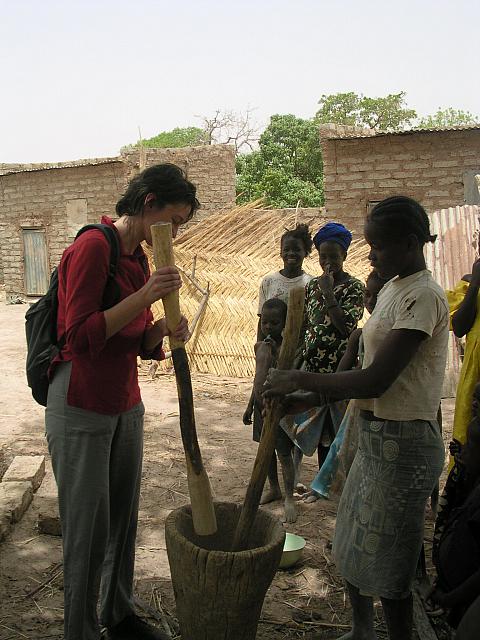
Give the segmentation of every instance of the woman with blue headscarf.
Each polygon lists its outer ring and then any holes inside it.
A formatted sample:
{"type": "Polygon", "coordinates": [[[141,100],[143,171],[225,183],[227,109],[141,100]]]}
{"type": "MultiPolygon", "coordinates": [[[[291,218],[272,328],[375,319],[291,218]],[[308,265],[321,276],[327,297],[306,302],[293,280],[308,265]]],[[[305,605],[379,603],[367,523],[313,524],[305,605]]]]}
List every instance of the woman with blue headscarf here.
{"type": "Polygon", "coordinates": [[[344,271],[343,267],[352,238],[351,232],[339,223],[329,222],[316,233],[313,240],[318,253],[320,266],[323,271],[322,275],[311,280],[306,289],[305,312],[305,335],[302,355],[305,370],[313,372],[335,372],[339,361],[345,351],[348,339],[363,314],[364,284],[344,271]]]}
{"type": "MultiPolygon", "coordinates": [[[[323,271],[322,275],[313,279],[306,285],[303,338],[301,343],[302,369],[316,373],[334,373],[345,351],[349,337],[364,313],[364,284],[346,272],[343,267],[352,238],[350,231],[341,223],[329,222],[320,228],[312,240],[318,252],[320,266],[323,271]]],[[[319,469],[322,466],[343,416],[345,405],[334,404],[320,414],[323,418],[310,421],[309,433],[303,433],[308,447],[312,446],[312,438],[317,441],[319,469]]],[[[317,499],[317,495],[313,490],[305,496],[306,502],[317,499]]],[[[296,451],[296,470],[302,457],[296,451]]]]}

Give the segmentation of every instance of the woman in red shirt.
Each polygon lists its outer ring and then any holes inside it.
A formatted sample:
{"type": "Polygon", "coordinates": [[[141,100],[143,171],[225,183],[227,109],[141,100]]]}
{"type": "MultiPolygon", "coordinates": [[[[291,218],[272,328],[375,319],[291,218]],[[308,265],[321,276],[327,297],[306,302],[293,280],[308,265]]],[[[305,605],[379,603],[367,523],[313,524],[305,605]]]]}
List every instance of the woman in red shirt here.
{"type": "MultiPolygon", "coordinates": [[[[188,221],[199,206],[195,187],[174,164],[151,166],[131,180],[124,195],[116,204],[117,222],[103,216],[102,222],[112,227],[118,235],[121,250],[115,279],[118,290],[118,302],[106,310],[102,303],[109,272],[110,244],[100,229],[87,230],[65,251],[59,266],[58,316],[57,335],[66,337],[65,346],[52,365],[46,413],[46,434],[58,489],[64,557],[65,640],[100,640],[100,624],[107,628],[107,637],[115,640],[130,637],[146,640],[166,638],[163,634],[134,615],[133,592],[133,571],[143,448],[143,408],[137,376],[137,356],[159,359],[163,357],[162,340],[169,333],[164,318],[154,322],[150,305],[181,286],[181,279],[176,267],[164,267],[148,276],[148,264],[140,243],[152,244],[150,225],[159,222],[171,222],[174,238],[179,226],[188,221]],[[97,601],[100,595],[99,621],[97,615],[97,601]]],[[[188,337],[187,320],[183,317],[174,335],[182,340],[188,337]]]]}

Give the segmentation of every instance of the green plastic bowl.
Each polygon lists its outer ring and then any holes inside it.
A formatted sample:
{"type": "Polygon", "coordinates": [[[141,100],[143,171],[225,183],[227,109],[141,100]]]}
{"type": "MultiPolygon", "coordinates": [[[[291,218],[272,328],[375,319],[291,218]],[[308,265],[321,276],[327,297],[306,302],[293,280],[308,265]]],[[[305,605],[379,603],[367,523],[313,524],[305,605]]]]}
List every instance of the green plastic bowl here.
{"type": "Polygon", "coordinates": [[[302,555],[303,549],[306,545],[306,541],[303,537],[287,532],[286,534],[284,546],[279,568],[288,568],[294,566],[300,559],[302,555]]]}

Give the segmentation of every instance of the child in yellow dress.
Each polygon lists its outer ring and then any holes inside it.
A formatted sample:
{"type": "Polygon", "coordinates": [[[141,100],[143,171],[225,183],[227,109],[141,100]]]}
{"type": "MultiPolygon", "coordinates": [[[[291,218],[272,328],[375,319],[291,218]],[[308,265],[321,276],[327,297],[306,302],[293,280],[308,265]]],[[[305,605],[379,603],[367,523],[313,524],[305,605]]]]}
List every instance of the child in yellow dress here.
{"type": "Polygon", "coordinates": [[[464,275],[453,291],[446,291],[447,298],[450,309],[451,327],[458,338],[466,337],[466,343],[462,367],[456,395],[455,411],[453,431],[453,438],[464,444],[466,440],[467,427],[472,418],[471,407],[471,399],[474,392],[474,388],[480,377],[480,263],[478,259],[473,265],[471,274],[464,275]]]}

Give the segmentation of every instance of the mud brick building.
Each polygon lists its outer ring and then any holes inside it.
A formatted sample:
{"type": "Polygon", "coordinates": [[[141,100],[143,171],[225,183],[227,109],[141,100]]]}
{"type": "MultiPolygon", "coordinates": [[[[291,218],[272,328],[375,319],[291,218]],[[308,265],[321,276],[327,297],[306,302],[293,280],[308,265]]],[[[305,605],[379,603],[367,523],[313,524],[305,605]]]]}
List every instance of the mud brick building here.
{"type": "Polygon", "coordinates": [[[465,204],[479,204],[479,194],[475,176],[480,174],[480,126],[460,127],[445,129],[417,130],[389,133],[377,133],[368,129],[338,125],[321,125],[320,130],[320,140],[323,152],[325,201],[328,217],[342,221],[359,235],[362,231],[364,217],[372,205],[386,197],[399,194],[411,196],[421,202],[429,214],[438,210],[465,204]]]}
{"type": "Polygon", "coordinates": [[[5,286],[7,300],[17,296],[35,296],[45,292],[51,271],[58,262],[65,247],[71,242],[79,228],[85,224],[99,221],[102,215],[114,216],[116,202],[122,193],[129,179],[142,168],[161,162],[173,162],[185,170],[189,179],[197,185],[199,198],[202,204],[201,216],[203,216],[235,202],[235,164],[233,147],[224,145],[174,149],[146,149],[123,152],[119,157],[84,160],[54,164],[26,165],[0,165],[0,280],[5,286]]]}

